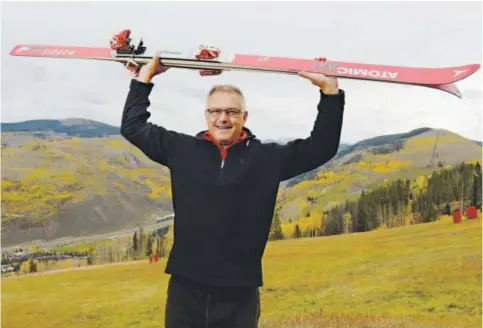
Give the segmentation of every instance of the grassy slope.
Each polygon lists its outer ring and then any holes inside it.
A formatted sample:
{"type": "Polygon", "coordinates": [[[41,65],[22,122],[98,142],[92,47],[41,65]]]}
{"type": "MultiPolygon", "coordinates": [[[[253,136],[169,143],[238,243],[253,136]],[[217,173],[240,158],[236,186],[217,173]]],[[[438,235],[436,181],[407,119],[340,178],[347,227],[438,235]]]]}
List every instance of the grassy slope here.
{"type": "Polygon", "coordinates": [[[482,148],[472,141],[445,130],[431,130],[407,139],[404,148],[400,151],[387,154],[372,154],[370,149],[361,149],[343,156],[334,160],[332,168],[320,171],[315,179],[306,180],[288,188],[281,188],[278,205],[281,209],[280,214],[282,222],[287,222],[290,217],[292,221],[303,214],[300,209],[304,207],[308,196],[316,197],[317,201],[308,208],[320,211],[330,208],[338,203],[358,199],[360,190],[379,184],[385,180],[392,180],[400,178],[414,179],[419,176],[429,174],[436,168],[440,159],[444,165],[456,165],[464,161],[477,160],[481,161],[482,155],[482,148]],[[436,143],[434,167],[428,167],[433,152],[433,148],[436,143]],[[344,164],[357,156],[357,160],[345,165],[344,164]]]}
{"type": "MultiPolygon", "coordinates": [[[[262,314],[260,327],[372,327],[376,328],[401,327],[481,327],[481,218],[455,225],[448,219],[421,225],[350,235],[270,242],[264,259],[265,285],[262,289],[262,314]]],[[[165,259],[157,264],[142,263],[129,265],[114,265],[101,268],[8,279],[2,281],[2,326],[11,328],[26,327],[69,327],[73,328],[90,327],[116,328],[121,327],[162,327],[168,276],[163,274],[165,259]]]]}

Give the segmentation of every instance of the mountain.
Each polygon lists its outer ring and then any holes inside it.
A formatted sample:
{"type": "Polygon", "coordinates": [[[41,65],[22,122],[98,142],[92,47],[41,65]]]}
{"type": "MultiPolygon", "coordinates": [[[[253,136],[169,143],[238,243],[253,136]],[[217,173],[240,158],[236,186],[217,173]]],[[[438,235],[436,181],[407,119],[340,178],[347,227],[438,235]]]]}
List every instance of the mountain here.
{"type": "Polygon", "coordinates": [[[386,145],[396,145],[399,141],[427,132],[432,129],[424,127],[410,131],[406,133],[402,133],[385,135],[375,137],[362,140],[353,145],[350,145],[341,151],[339,151],[338,156],[341,156],[359,149],[363,149],[369,147],[381,146],[386,145]]]}
{"type": "Polygon", "coordinates": [[[120,133],[120,128],[115,126],[110,125],[96,121],[77,118],[68,118],[70,119],[58,120],[31,120],[13,123],[2,123],[1,128],[2,132],[53,132],[70,136],[75,136],[88,138],[91,137],[100,137],[108,135],[115,135],[120,133]]]}
{"type": "Polygon", "coordinates": [[[279,215],[282,222],[297,220],[301,214],[313,210],[321,212],[348,200],[356,200],[362,192],[383,183],[401,178],[406,179],[412,179],[429,174],[440,167],[457,165],[465,161],[482,161],[482,147],[473,141],[447,130],[423,128],[403,133],[371,138],[352,145],[340,152],[329,162],[317,169],[285,182],[279,193],[278,204],[279,215]]]}
{"type": "Polygon", "coordinates": [[[2,245],[7,246],[38,239],[52,239],[67,236],[77,237],[135,227],[136,223],[172,212],[169,170],[151,161],[136,148],[132,146],[119,135],[98,138],[76,137],[50,132],[2,132],[2,245]]]}
{"type": "MultiPolygon", "coordinates": [[[[2,245],[7,246],[39,239],[50,239],[68,236],[79,236],[113,231],[133,227],[140,222],[172,212],[169,170],[153,162],[119,135],[119,128],[95,121],[80,119],[39,120],[2,124],[2,245]]],[[[361,141],[353,145],[342,143],[336,157],[321,168],[282,183],[277,205],[282,221],[299,218],[302,208],[324,208],[345,200],[357,198],[362,191],[384,181],[401,177],[413,177],[430,172],[440,165],[453,165],[465,160],[481,160],[482,148],[477,143],[445,130],[423,128],[405,133],[376,137],[361,141]]],[[[291,139],[285,138],[276,140],[285,144],[291,139]]]]}
{"type": "Polygon", "coordinates": [[[274,143],[285,144],[294,139],[292,138],[280,138],[276,139],[266,139],[262,140],[262,142],[267,143],[274,143]]]}

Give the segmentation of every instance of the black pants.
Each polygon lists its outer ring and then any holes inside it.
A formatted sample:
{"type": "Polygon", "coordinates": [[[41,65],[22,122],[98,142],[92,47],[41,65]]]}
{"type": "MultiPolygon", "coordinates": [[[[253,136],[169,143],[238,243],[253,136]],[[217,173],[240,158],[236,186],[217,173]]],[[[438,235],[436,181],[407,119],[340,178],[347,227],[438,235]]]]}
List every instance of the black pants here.
{"type": "Polygon", "coordinates": [[[169,282],[167,296],[165,319],[165,328],[254,328],[258,327],[258,320],[260,316],[260,304],[259,289],[256,287],[247,288],[231,287],[221,287],[211,288],[205,287],[183,278],[172,276],[169,282]]]}

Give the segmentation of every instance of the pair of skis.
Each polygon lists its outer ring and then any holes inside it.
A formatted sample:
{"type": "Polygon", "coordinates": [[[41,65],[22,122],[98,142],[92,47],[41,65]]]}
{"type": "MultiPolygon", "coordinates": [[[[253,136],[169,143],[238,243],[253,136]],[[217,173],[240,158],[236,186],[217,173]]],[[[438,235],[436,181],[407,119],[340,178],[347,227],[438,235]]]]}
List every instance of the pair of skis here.
{"type": "MultiPolygon", "coordinates": [[[[444,91],[461,98],[462,94],[454,83],[468,77],[480,69],[480,64],[472,64],[460,66],[432,68],[382,65],[335,61],[324,58],[307,59],[231,53],[223,53],[217,48],[205,46],[200,46],[197,52],[190,54],[185,54],[178,52],[165,51],[160,53],[160,61],[164,66],[185,69],[198,70],[202,76],[218,75],[225,71],[236,70],[290,74],[296,74],[301,71],[323,74],[340,78],[353,79],[411,85],[426,87],[444,91]]],[[[145,54],[146,48],[142,40],[135,46],[131,44],[130,30],[124,30],[112,37],[110,41],[110,47],[91,47],[33,44],[20,44],[15,46],[9,54],[15,56],[56,58],[79,59],[87,59],[122,63],[133,72],[137,72],[141,66],[147,64],[153,56],[145,54]]]]}

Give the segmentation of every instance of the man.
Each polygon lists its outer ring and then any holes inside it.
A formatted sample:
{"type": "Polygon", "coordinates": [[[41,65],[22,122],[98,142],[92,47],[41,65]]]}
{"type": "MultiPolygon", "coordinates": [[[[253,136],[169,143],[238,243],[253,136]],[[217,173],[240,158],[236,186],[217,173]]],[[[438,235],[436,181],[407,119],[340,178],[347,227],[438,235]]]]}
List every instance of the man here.
{"type": "Polygon", "coordinates": [[[149,96],[153,87],[152,78],[168,69],[159,63],[159,57],[154,57],[152,62],[143,66],[136,79],[132,79],[123,112],[121,130],[122,135],[152,160],[170,169],[173,203],[175,212],[174,241],[165,272],[171,275],[167,295],[165,327],[256,328],[260,312],[259,287],[263,285],[261,262],[270,229],[278,188],[280,182],[316,168],[330,160],[338,150],[341,132],[345,99],[344,91],[338,89],[337,79],[305,73],[298,73],[320,88],[320,101],[317,107],[318,113],[309,138],[293,140],[284,146],[274,143],[261,143],[249,129],[245,127],[248,115],[244,97],[240,90],[231,86],[215,86],[208,95],[205,114],[207,129],[194,136],[181,133],[147,122],[150,114],[147,110],[150,104],[149,96]]]}

